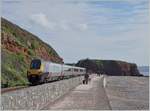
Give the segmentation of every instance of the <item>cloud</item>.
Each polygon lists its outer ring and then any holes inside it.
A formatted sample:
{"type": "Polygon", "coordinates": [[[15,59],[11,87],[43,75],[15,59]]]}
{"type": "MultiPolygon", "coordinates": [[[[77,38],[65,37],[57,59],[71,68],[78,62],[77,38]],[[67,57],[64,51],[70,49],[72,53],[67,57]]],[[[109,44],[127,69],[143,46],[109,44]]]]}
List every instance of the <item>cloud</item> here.
{"type": "Polygon", "coordinates": [[[82,30],[87,30],[88,29],[88,25],[83,23],[81,24],[79,24],[79,28],[82,30]]]}
{"type": "Polygon", "coordinates": [[[80,30],[82,31],[87,30],[88,26],[86,23],[79,23],[75,22],[73,23],[72,21],[68,21],[59,19],[59,21],[55,20],[53,20],[53,21],[49,19],[46,15],[47,14],[41,13],[37,13],[39,14],[32,14],[29,19],[31,20],[31,23],[33,23],[37,25],[39,25],[45,28],[49,29],[53,31],[64,30],[80,30]]]}
{"type": "Polygon", "coordinates": [[[49,21],[47,16],[46,15],[42,13],[37,13],[39,14],[34,14],[30,16],[31,21],[46,28],[54,29],[55,25],[55,24],[49,21]]]}
{"type": "MultiPolygon", "coordinates": [[[[29,23],[33,23],[37,25],[41,25],[41,26],[46,28],[50,30],[51,31],[61,31],[59,32],[71,30],[78,31],[84,31],[88,29],[88,24],[86,18],[86,14],[84,14],[85,9],[87,8],[85,4],[79,4],[77,5],[71,4],[64,2],[53,2],[53,6],[52,4],[50,8],[47,3],[43,2],[45,3],[38,2],[40,3],[36,3],[35,9],[30,9],[35,11],[29,13],[31,13],[28,19],[32,21],[29,23]],[[37,13],[38,7],[40,10],[41,3],[43,7],[48,7],[46,8],[42,8],[40,14],[38,11],[37,13]]],[[[33,6],[34,8],[35,3],[29,3],[34,5],[33,6]]],[[[30,8],[29,5],[28,7],[30,8]]],[[[51,5],[51,2],[50,3],[51,5]]]]}

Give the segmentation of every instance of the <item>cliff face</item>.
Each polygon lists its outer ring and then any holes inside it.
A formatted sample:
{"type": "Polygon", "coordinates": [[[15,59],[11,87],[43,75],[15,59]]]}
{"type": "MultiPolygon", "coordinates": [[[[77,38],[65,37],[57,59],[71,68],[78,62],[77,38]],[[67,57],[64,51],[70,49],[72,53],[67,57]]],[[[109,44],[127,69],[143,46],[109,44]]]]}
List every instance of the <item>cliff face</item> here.
{"type": "Polygon", "coordinates": [[[83,59],[85,60],[81,60],[75,65],[78,66],[79,66],[87,68],[88,71],[96,73],[104,73],[108,75],[119,76],[141,76],[141,74],[139,72],[136,64],[124,62],[125,61],[105,60],[97,60],[83,59]]]}
{"type": "Polygon", "coordinates": [[[1,18],[1,60],[2,80],[1,78],[2,86],[3,88],[4,84],[9,87],[10,86],[22,85],[27,84],[26,73],[27,69],[29,66],[30,61],[34,58],[40,58],[44,60],[48,60],[57,63],[63,63],[63,60],[51,46],[45,43],[36,36],[25,30],[14,24],[3,18],[1,18]]]}

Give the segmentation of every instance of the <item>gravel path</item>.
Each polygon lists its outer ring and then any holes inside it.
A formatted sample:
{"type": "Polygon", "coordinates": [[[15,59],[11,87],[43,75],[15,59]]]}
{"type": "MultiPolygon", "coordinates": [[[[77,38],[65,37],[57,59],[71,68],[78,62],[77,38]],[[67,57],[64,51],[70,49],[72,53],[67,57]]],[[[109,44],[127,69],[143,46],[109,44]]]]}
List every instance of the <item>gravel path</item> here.
{"type": "Polygon", "coordinates": [[[148,110],[149,108],[149,78],[147,77],[133,77],[125,76],[127,77],[119,76],[108,76],[110,77],[106,77],[107,84],[106,86],[106,90],[110,103],[112,109],[115,110],[148,110]]]}
{"type": "Polygon", "coordinates": [[[85,110],[104,110],[111,109],[109,103],[108,98],[103,87],[103,78],[102,76],[100,77],[96,76],[92,78],[90,83],[87,85],[83,85],[83,84],[78,86],[73,90],[70,92],[64,97],[55,102],[54,104],[50,104],[45,108],[43,109],[48,109],[59,110],[57,109],[66,110],[80,109],[85,110]]]}

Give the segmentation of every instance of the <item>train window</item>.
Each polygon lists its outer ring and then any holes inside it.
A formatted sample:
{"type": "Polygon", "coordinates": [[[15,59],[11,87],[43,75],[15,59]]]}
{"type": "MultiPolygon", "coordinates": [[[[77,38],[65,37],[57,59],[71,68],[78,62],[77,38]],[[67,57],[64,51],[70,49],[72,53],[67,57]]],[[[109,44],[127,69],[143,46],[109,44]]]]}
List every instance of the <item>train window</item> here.
{"type": "Polygon", "coordinates": [[[74,69],[74,72],[78,72],[78,69],[74,69]]]}
{"type": "Polygon", "coordinates": [[[57,70],[57,67],[55,65],[54,67],[54,71],[56,74],[57,70]]]}
{"type": "Polygon", "coordinates": [[[63,69],[65,71],[71,71],[71,68],[66,66],[64,66],[63,69]]]}
{"type": "Polygon", "coordinates": [[[32,69],[40,69],[41,63],[41,61],[39,60],[32,60],[30,67],[32,69]]]}
{"type": "Polygon", "coordinates": [[[71,71],[71,68],[69,68],[68,71],[71,71]]]}
{"type": "Polygon", "coordinates": [[[56,66],[56,72],[60,72],[60,67],[58,66],[56,66]]]}
{"type": "Polygon", "coordinates": [[[80,69],[80,72],[83,72],[83,69],[80,69]]]}
{"type": "Polygon", "coordinates": [[[58,73],[61,72],[61,65],[52,63],[51,62],[49,68],[50,66],[50,72],[54,73],[58,73]]]}

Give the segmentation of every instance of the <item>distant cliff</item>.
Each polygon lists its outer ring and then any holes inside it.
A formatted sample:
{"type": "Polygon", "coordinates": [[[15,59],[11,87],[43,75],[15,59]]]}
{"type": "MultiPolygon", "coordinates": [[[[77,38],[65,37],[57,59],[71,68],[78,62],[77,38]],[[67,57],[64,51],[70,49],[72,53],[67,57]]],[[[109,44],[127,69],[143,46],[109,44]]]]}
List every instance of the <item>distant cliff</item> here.
{"type": "Polygon", "coordinates": [[[124,62],[125,61],[109,60],[94,60],[88,59],[85,59],[78,61],[79,62],[75,65],[78,66],[87,68],[88,71],[96,73],[101,73],[101,74],[103,73],[108,75],[119,76],[142,76],[139,72],[136,64],[132,63],[124,62]]]}
{"type": "Polygon", "coordinates": [[[26,72],[30,62],[32,58],[40,58],[44,60],[49,60],[56,63],[63,63],[63,60],[52,47],[41,40],[36,36],[25,30],[14,24],[3,18],[1,18],[1,61],[1,68],[2,74],[1,79],[2,87],[7,87],[19,85],[24,85],[28,83],[26,77],[26,72]]]}

